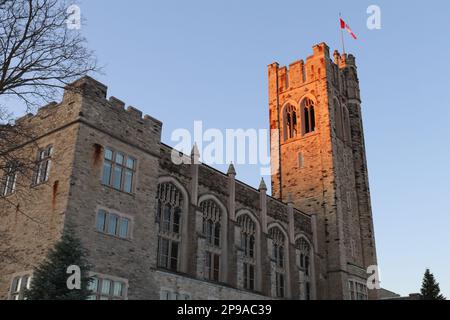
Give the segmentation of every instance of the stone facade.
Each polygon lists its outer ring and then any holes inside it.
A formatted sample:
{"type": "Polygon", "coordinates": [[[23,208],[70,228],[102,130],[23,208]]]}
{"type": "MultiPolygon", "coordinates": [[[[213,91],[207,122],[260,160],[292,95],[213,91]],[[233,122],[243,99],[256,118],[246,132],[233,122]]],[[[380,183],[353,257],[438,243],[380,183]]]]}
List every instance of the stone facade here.
{"type": "Polygon", "coordinates": [[[121,278],[126,285],[125,299],[158,299],[176,295],[192,299],[348,299],[347,281],[352,277],[365,282],[365,267],[376,262],[356,69],[352,56],[335,56],[335,64],[328,58],[328,48],[323,44],[314,47],[314,56],[291,66],[288,83],[288,70],[275,64],[269,66],[271,129],[279,128],[277,111],[288,101],[298,102],[305,93],[317,103],[317,131],[282,144],[280,150],[271,151],[282,155],[280,175],[273,176],[272,183],[274,197],[267,195],[264,180],[257,190],[236,179],[236,173],[232,165],[226,174],[198,162],[198,155],[195,148],[191,155],[181,155],[187,164],[176,165],[171,156],[179,153],[161,142],[162,123],[112,97],[107,99],[107,87],[87,76],[67,87],[62,101],[40,109],[36,115],[28,115],[18,120],[18,124],[31,129],[33,138],[16,151],[32,159],[37,149],[53,146],[47,181],[37,185],[18,174],[19,185],[29,189],[26,197],[8,196],[3,206],[1,232],[5,238],[0,245],[1,250],[7,249],[14,256],[0,261],[0,299],[10,299],[13,277],[29,272],[44,259],[46,252],[57,242],[66,226],[73,229],[87,249],[94,273],[112,280],[121,278]],[[331,105],[334,96],[350,110],[351,140],[336,136],[331,105]],[[99,212],[112,212],[128,222],[126,236],[99,229],[99,212]],[[124,164],[117,179],[117,163],[111,164],[112,172],[108,171],[108,153],[135,160],[134,165],[124,164]],[[105,175],[121,181],[120,187],[105,183],[105,175]],[[126,173],[132,173],[132,184],[126,187],[126,173]],[[298,168],[298,152],[302,152],[303,168],[298,168]],[[308,80],[298,78],[304,68],[308,80]]]}
{"type": "MultiPolygon", "coordinates": [[[[327,45],[322,43],[313,47],[313,55],[307,58],[306,63],[302,60],[291,64],[289,68],[281,67],[276,63],[269,65],[269,87],[270,121],[271,128],[281,131],[279,139],[272,142],[272,157],[276,154],[280,171],[272,177],[272,188],[274,196],[284,201],[291,195],[297,208],[311,215],[317,215],[317,288],[319,296],[334,299],[350,299],[349,281],[366,283],[368,266],[377,264],[370,200],[361,111],[361,104],[355,59],[352,55],[340,54],[336,51],[332,61],[327,45]],[[313,104],[314,124],[308,123],[311,110],[305,111],[308,104],[313,104]],[[295,122],[298,127],[294,132],[291,126],[295,122]]],[[[376,291],[371,291],[371,298],[376,298],[376,291]]]]}

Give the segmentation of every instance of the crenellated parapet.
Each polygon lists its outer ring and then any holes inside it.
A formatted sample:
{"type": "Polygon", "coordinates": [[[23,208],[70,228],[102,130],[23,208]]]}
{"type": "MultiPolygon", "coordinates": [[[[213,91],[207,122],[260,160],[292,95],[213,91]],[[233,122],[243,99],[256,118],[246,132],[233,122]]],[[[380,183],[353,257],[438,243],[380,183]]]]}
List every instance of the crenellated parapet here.
{"type": "Polygon", "coordinates": [[[16,124],[30,128],[36,138],[67,126],[77,123],[82,123],[96,128],[109,134],[114,135],[125,141],[130,140],[142,149],[154,149],[154,145],[160,143],[162,127],[162,123],[158,120],[148,115],[144,115],[142,111],[132,106],[128,106],[122,101],[112,96],[108,100],[107,96],[108,90],[107,86],[90,77],[86,76],[65,87],[62,101],[60,103],[52,102],[45,106],[39,108],[35,114],[30,113],[16,120],[16,124]]]}

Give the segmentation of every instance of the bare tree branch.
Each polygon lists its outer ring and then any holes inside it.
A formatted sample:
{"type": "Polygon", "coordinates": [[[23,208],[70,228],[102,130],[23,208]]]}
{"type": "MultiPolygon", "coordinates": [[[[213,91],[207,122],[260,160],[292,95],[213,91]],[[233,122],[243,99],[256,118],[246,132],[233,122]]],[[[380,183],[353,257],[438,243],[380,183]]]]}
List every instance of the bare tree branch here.
{"type": "MultiPolygon", "coordinates": [[[[95,55],[88,49],[86,40],[79,31],[69,29],[67,23],[70,13],[68,13],[69,3],[65,0],[0,0],[0,102],[4,103],[0,107],[0,218],[11,212],[21,215],[40,230],[46,222],[24,210],[21,204],[32,201],[33,195],[30,188],[36,171],[38,147],[33,133],[36,128],[24,127],[13,121],[14,110],[6,105],[4,101],[12,99],[22,102],[28,112],[37,107],[58,99],[58,96],[67,85],[88,74],[100,72],[95,55]],[[15,182],[14,193],[4,196],[7,179],[13,174],[20,176],[15,182]],[[27,147],[27,153],[19,152],[25,143],[27,147]],[[13,164],[14,172],[10,171],[13,164]]],[[[15,257],[8,250],[6,234],[0,230],[0,260],[11,260],[15,257]]]]}

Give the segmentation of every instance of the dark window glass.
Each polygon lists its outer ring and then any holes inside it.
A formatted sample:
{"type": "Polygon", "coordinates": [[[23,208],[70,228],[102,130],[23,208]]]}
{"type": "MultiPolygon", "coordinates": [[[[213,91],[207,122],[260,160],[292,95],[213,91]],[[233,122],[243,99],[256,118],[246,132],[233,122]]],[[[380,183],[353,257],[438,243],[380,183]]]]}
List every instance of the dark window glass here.
{"type": "Polygon", "coordinates": [[[114,188],[119,190],[121,189],[122,181],[122,168],[118,166],[116,166],[114,167],[113,182],[113,186],[114,188]]]}
{"type": "Polygon", "coordinates": [[[101,210],[100,210],[97,215],[97,218],[96,229],[101,232],[104,232],[106,228],[106,215],[107,215],[105,211],[101,210]]]}
{"type": "Polygon", "coordinates": [[[120,226],[120,230],[119,235],[120,237],[125,239],[128,238],[129,232],[129,219],[123,218],[121,218],[120,226]]]}
{"type": "Polygon", "coordinates": [[[178,243],[174,242],[172,242],[171,252],[171,256],[170,269],[175,270],[177,270],[178,262],[178,243]]]}
{"type": "Polygon", "coordinates": [[[116,235],[117,233],[118,220],[119,218],[118,216],[114,214],[110,214],[109,216],[108,227],[108,234],[112,235],[116,235]]]}
{"type": "Polygon", "coordinates": [[[102,182],[102,183],[106,185],[110,185],[111,175],[111,171],[112,167],[110,162],[106,162],[105,160],[103,167],[102,182]]]}

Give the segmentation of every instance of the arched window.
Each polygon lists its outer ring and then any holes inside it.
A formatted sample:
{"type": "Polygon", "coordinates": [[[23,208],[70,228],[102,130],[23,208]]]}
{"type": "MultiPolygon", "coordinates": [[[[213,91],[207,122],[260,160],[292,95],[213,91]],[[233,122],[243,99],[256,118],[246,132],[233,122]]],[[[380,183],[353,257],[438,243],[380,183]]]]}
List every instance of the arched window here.
{"type": "Polygon", "coordinates": [[[299,278],[300,300],[311,300],[311,248],[309,243],[305,239],[301,237],[301,238],[297,239],[295,243],[296,251],[296,262],[299,273],[299,278]]]}
{"type": "Polygon", "coordinates": [[[238,225],[240,226],[241,234],[241,246],[244,254],[243,263],[243,287],[248,290],[254,291],[255,289],[256,260],[256,252],[255,248],[256,238],[256,225],[252,219],[246,214],[244,214],[238,217],[238,225]]]}
{"type": "Polygon", "coordinates": [[[297,109],[293,106],[289,104],[285,106],[284,113],[284,126],[285,140],[291,139],[297,136],[297,127],[298,129],[297,122],[297,109]]]}
{"type": "Polygon", "coordinates": [[[307,98],[306,98],[302,101],[301,106],[302,113],[303,127],[303,134],[305,134],[310,133],[315,131],[315,108],[314,103],[311,99],[307,98]]]}
{"type": "Polygon", "coordinates": [[[203,228],[202,226],[203,233],[206,239],[205,261],[204,270],[204,275],[205,279],[213,281],[220,281],[220,263],[221,233],[222,213],[218,204],[213,200],[206,200],[201,203],[200,206],[203,216],[203,228]]]}
{"type": "Polygon", "coordinates": [[[158,225],[158,242],[157,261],[158,267],[175,271],[179,271],[181,232],[182,217],[183,197],[179,189],[174,184],[167,182],[158,185],[157,196],[157,205],[156,222],[158,225]]]}
{"type": "Polygon", "coordinates": [[[214,200],[208,200],[201,203],[201,209],[203,213],[203,233],[206,237],[208,244],[212,246],[219,247],[220,249],[221,233],[221,211],[219,207],[214,200]]]}
{"type": "Polygon", "coordinates": [[[285,261],[285,237],[283,232],[277,227],[272,227],[269,231],[269,237],[272,242],[272,259],[274,263],[275,291],[275,296],[279,298],[284,298],[286,294],[285,293],[286,284],[285,281],[286,276],[285,261]]]}

